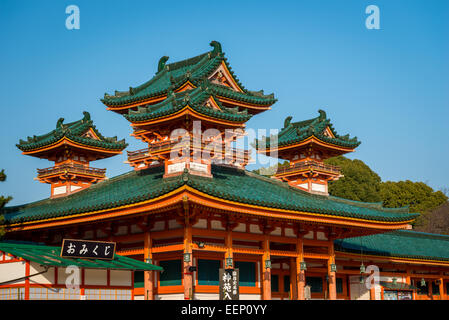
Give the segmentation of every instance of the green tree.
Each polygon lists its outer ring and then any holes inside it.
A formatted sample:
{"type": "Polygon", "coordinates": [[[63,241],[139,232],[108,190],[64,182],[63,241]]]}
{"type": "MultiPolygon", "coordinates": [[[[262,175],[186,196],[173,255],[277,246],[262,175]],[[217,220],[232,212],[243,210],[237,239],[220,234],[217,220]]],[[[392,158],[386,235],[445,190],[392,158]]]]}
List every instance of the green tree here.
{"type": "Polygon", "coordinates": [[[282,163],[279,162],[279,163],[272,166],[266,168],[264,167],[254,170],[251,171],[260,175],[271,176],[273,176],[276,172],[277,168],[289,166],[289,161],[285,161],[282,163]]]}
{"type": "MultiPolygon", "coordinates": [[[[3,208],[6,203],[12,199],[13,198],[9,197],[0,196],[0,209],[3,208]]],[[[0,238],[4,235],[5,231],[4,232],[4,227],[2,226],[4,222],[4,217],[0,215],[0,238]]],[[[0,181],[4,181],[6,180],[6,176],[3,169],[0,172],[0,181]]]]}
{"type": "Polygon", "coordinates": [[[329,183],[329,194],[346,199],[367,202],[378,202],[382,201],[380,194],[380,189],[381,179],[378,174],[373,171],[362,161],[356,159],[352,160],[342,156],[335,157],[325,160],[326,163],[340,167],[341,171],[344,176],[338,180],[329,183]]]}
{"type": "Polygon", "coordinates": [[[380,192],[385,207],[398,207],[409,206],[410,212],[418,212],[422,214],[415,223],[415,226],[423,226],[426,222],[427,218],[426,217],[429,212],[448,201],[448,197],[441,191],[435,191],[429,186],[423,182],[413,182],[409,180],[404,181],[394,182],[389,181],[381,183],[380,192]]]}

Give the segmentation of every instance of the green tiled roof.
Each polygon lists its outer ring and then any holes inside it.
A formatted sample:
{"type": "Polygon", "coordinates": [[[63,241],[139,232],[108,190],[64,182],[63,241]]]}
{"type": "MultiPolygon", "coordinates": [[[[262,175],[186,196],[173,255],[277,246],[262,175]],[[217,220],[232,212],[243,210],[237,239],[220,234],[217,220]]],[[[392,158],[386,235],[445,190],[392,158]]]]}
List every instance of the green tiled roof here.
{"type": "MultiPolygon", "coordinates": [[[[277,136],[278,142],[278,147],[295,144],[314,136],[322,141],[343,147],[354,148],[360,145],[360,143],[357,139],[357,137],[349,138],[349,135],[342,136],[338,135],[323,110],[319,110],[319,116],[315,118],[298,122],[291,122],[292,116],[287,117],[284,123],[284,127],[280,131],[277,136]],[[335,138],[327,136],[323,133],[328,126],[335,138]]],[[[256,146],[263,149],[264,144],[265,146],[264,140],[256,141],[256,146]]],[[[266,148],[269,148],[271,139],[276,137],[266,138],[266,148]]]]}
{"type": "Polygon", "coordinates": [[[389,256],[416,259],[440,260],[449,261],[449,236],[419,232],[408,230],[400,230],[391,232],[366,236],[335,240],[334,242],[336,251],[350,252],[359,254],[363,253],[368,255],[389,256]]]}
{"type": "Polygon", "coordinates": [[[127,270],[150,271],[150,270],[163,271],[161,267],[146,263],[130,258],[115,254],[114,259],[110,260],[71,258],[64,258],[60,257],[61,248],[59,247],[48,246],[37,244],[26,244],[14,242],[5,242],[0,242],[0,251],[2,251],[27,260],[38,263],[41,265],[51,267],[67,267],[73,265],[84,268],[127,270]]]}
{"type": "Polygon", "coordinates": [[[187,185],[197,190],[216,197],[245,204],[256,205],[269,208],[276,208],[302,212],[331,215],[337,217],[348,217],[364,219],[374,221],[401,222],[416,218],[420,214],[397,212],[379,207],[370,207],[362,204],[348,203],[337,198],[311,194],[289,186],[287,183],[268,178],[246,171],[228,167],[213,165],[212,170],[213,178],[202,177],[185,173],[179,176],[168,178],[162,178],[164,170],[163,166],[137,171],[133,171],[98,183],[86,189],[62,198],[47,199],[19,206],[7,207],[2,210],[7,223],[15,223],[59,217],[105,209],[110,209],[124,205],[136,203],[161,196],[182,186],[187,185]]]}
{"type": "Polygon", "coordinates": [[[110,95],[106,93],[101,101],[108,106],[119,106],[139,102],[146,99],[167,94],[189,81],[198,87],[203,81],[211,83],[207,78],[224,62],[238,86],[243,90],[243,93],[237,92],[224,86],[216,85],[213,86],[217,93],[225,97],[259,105],[270,105],[277,101],[273,94],[264,96],[263,91],[255,92],[245,89],[231,69],[221,49],[221,45],[217,41],[212,41],[211,45],[214,49],[201,55],[174,63],[166,64],[168,57],[165,56],[160,59],[158,66],[158,71],[152,79],[137,87],[132,87],[127,91],[115,91],[115,95],[110,95]]]}
{"type": "Polygon", "coordinates": [[[221,110],[218,110],[206,105],[207,100],[212,97],[212,98],[216,98],[212,91],[205,82],[201,86],[191,90],[187,90],[179,93],[172,92],[167,99],[157,104],[145,107],[138,107],[138,111],[129,110],[125,117],[129,121],[134,122],[138,122],[160,117],[167,116],[181,110],[188,105],[198,112],[204,115],[220,119],[238,122],[245,122],[249,120],[252,115],[248,113],[246,109],[240,111],[224,107],[217,99],[215,99],[221,110]]]}
{"type": "Polygon", "coordinates": [[[73,122],[65,124],[63,123],[64,119],[60,118],[56,125],[56,129],[46,134],[38,136],[28,137],[26,141],[20,140],[19,144],[15,144],[19,149],[25,152],[41,148],[52,144],[65,137],[75,142],[85,145],[113,150],[121,151],[129,145],[124,140],[117,141],[117,137],[104,137],[96,128],[92,121],[88,112],[83,112],[84,116],[83,119],[73,122]],[[93,130],[100,140],[94,139],[83,135],[90,129],[93,130]]]}

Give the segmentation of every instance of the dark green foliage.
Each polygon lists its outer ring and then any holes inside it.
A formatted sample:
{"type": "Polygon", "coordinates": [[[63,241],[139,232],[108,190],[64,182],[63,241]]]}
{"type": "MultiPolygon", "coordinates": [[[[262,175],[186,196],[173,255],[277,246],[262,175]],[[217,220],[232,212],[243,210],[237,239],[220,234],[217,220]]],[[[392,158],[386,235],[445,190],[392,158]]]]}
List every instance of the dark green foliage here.
{"type": "Polygon", "coordinates": [[[279,162],[279,163],[275,165],[265,168],[264,167],[251,171],[253,172],[260,175],[269,176],[273,176],[276,172],[277,168],[279,168],[289,166],[289,161],[285,161],[282,163],[279,162]]]}
{"type": "MultiPolygon", "coordinates": [[[[13,198],[9,197],[0,196],[0,209],[3,208],[6,203],[12,199],[13,198]]],[[[2,224],[4,223],[4,217],[2,216],[0,216],[0,239],[4,234],[5,232],[3,226],[2,228],[2,224]]],[[[6,180],[6,176],[3,169],[0,172],[0,181],[2,182],[6,180]]]]}
{"type": "Polygon", "coordinates": [[[378,202],[382,201],[380,190],[381,179],[378,174],[373,171],[361,160],[352,160],[342,156],[337,157],[325,160],[326,163],[340,167],[344,177],[336,181],[329,183],[329,192],[331,195],[357,201],[368,202],[378,202]]]}
{"type": "Polygon", "coordinates": [[[380,194],[382,198],[385,207],[398,207],[409,206],[411,212],[418,212],[422,214],[420,218],[418,218],[415,224],[419,226],[426,224],[426,217],[430,211],[447,202],[448,198],[443,192],[434,190],[426,184],[422,182],[413,182],[409,180],[404,181],[394,182],[388,181],[381,184],[380,194]]]}

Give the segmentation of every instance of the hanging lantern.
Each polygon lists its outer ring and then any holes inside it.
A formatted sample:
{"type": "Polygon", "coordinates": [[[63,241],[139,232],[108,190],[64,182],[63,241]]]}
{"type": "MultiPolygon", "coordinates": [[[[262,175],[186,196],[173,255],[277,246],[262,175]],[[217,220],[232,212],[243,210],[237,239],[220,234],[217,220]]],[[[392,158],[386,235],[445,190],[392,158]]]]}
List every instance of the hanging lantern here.
{"type": "Polygon", "coordinates": [[[397,283],[397,278],[395,277],[392,278],[392,282],[395,286],[397,283]]]}
{"type": "Polygon", "coordinates": [[[366,273],[366,269],[363,263],[363,261],[360,267],[360,272],[361,274],[366,273]]]}
{"type": "Polygon", "coordinates": [[[330,271],[333,272],[337,272],[337,265],[335,264],[331,264],[330,267],[330,271]]]}
{"type": "Polygon", "coordinates": [[[191,253],[185,253],[183,254],[184,262],[190,262],[191,260],[191,253]]]}
{"type": "Polygon", "coordinates": [[[420,282],[420,284],[422,287],[426,286],[426,282],[424,278],[422,278],[420,282]]]}
{"type": "Polygon", "coordinates": [[[300,262],[300,270],[302,271],[306,271],[307,269],[307,265],[305,261],[301,261],[303,262],[300,262]]]}
{"type": "Polygon", "coordinates": [[[153,262],[151,258],[147,258],[145,261],[146,263],[150,264],[154,263],[153,262]]]}
{"type": "Polygon", "coordinates": [[[269,269],[270,267],[271,269],[271,260],[267,259],[266,261],[265,259],[265,268],[269,269]]]}
{"type": "Polygon", "coordinates": [[[231,257],[227,257],[226,260],[226,267],[232,267],[233,265],[233,258],[231,257]]]}
{"type": "Polygon", "coordinates": [[[363,284],[364,282],[364,278],[361,274],[360,279],[360,284],[363,284]]]}

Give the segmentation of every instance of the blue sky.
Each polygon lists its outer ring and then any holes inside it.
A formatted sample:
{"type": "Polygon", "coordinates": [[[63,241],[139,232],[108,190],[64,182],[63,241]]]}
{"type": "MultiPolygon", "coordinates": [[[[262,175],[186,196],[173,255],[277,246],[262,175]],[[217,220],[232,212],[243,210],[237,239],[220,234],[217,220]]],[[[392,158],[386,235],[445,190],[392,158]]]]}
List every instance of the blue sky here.
{"type": "MultiPolygon", "coordinates": [[[[15,145],[20,138],[42,134],[54,129],[58,118],[63,117],[69,122],[80,119],[84,110],[89,111],[97,126],[104,135],[126,138],[130,145],[127,150],[141,149],[145,145],[129,136],[130,126],[124,118],[106,109],[99,99],[107,92],[127,89],[145,82],[155,74],[159,58],[164,55],[170,56],[169,63],[210,51],[209,42],[214,39],[221,43],[232,67],[244,85],[251,90],[265,89],[265,93],[274,92],[278,100],[271,110],[254,117],[247,123],[250,128],[281,128],[286,117],[291,114],[295,122],[317,116],[317,109],[325,109],[338,133],[359,137],[363,144],[349,157],[363,160],[386,181],[409,180],[426,182],[435,189],[449,186],[449,129],[449,1],[376,0],[240,1],[81,1],[29,1],[1,0],[0,5],[0,77],[2,121],[0,128],[1,168],[5,169],[9,179],[0,185],[0,194],[13,196],[12,205],[38,200],[50,196],[50,186],[34,181],[36,169],[52,166],[49,161],[22,155],[15,145]],[[380,30],[368,30],[365,26],[365,7],[376,4],[380,10],[380,30]],[[74,4],[80,8],[80,30],[67,30],[65,7],[74,4]]],[[[125,154],[93,163],[93,167],[107,167],[109,177],[129,171],[130,167],[124,163],[125,154]]]]}

